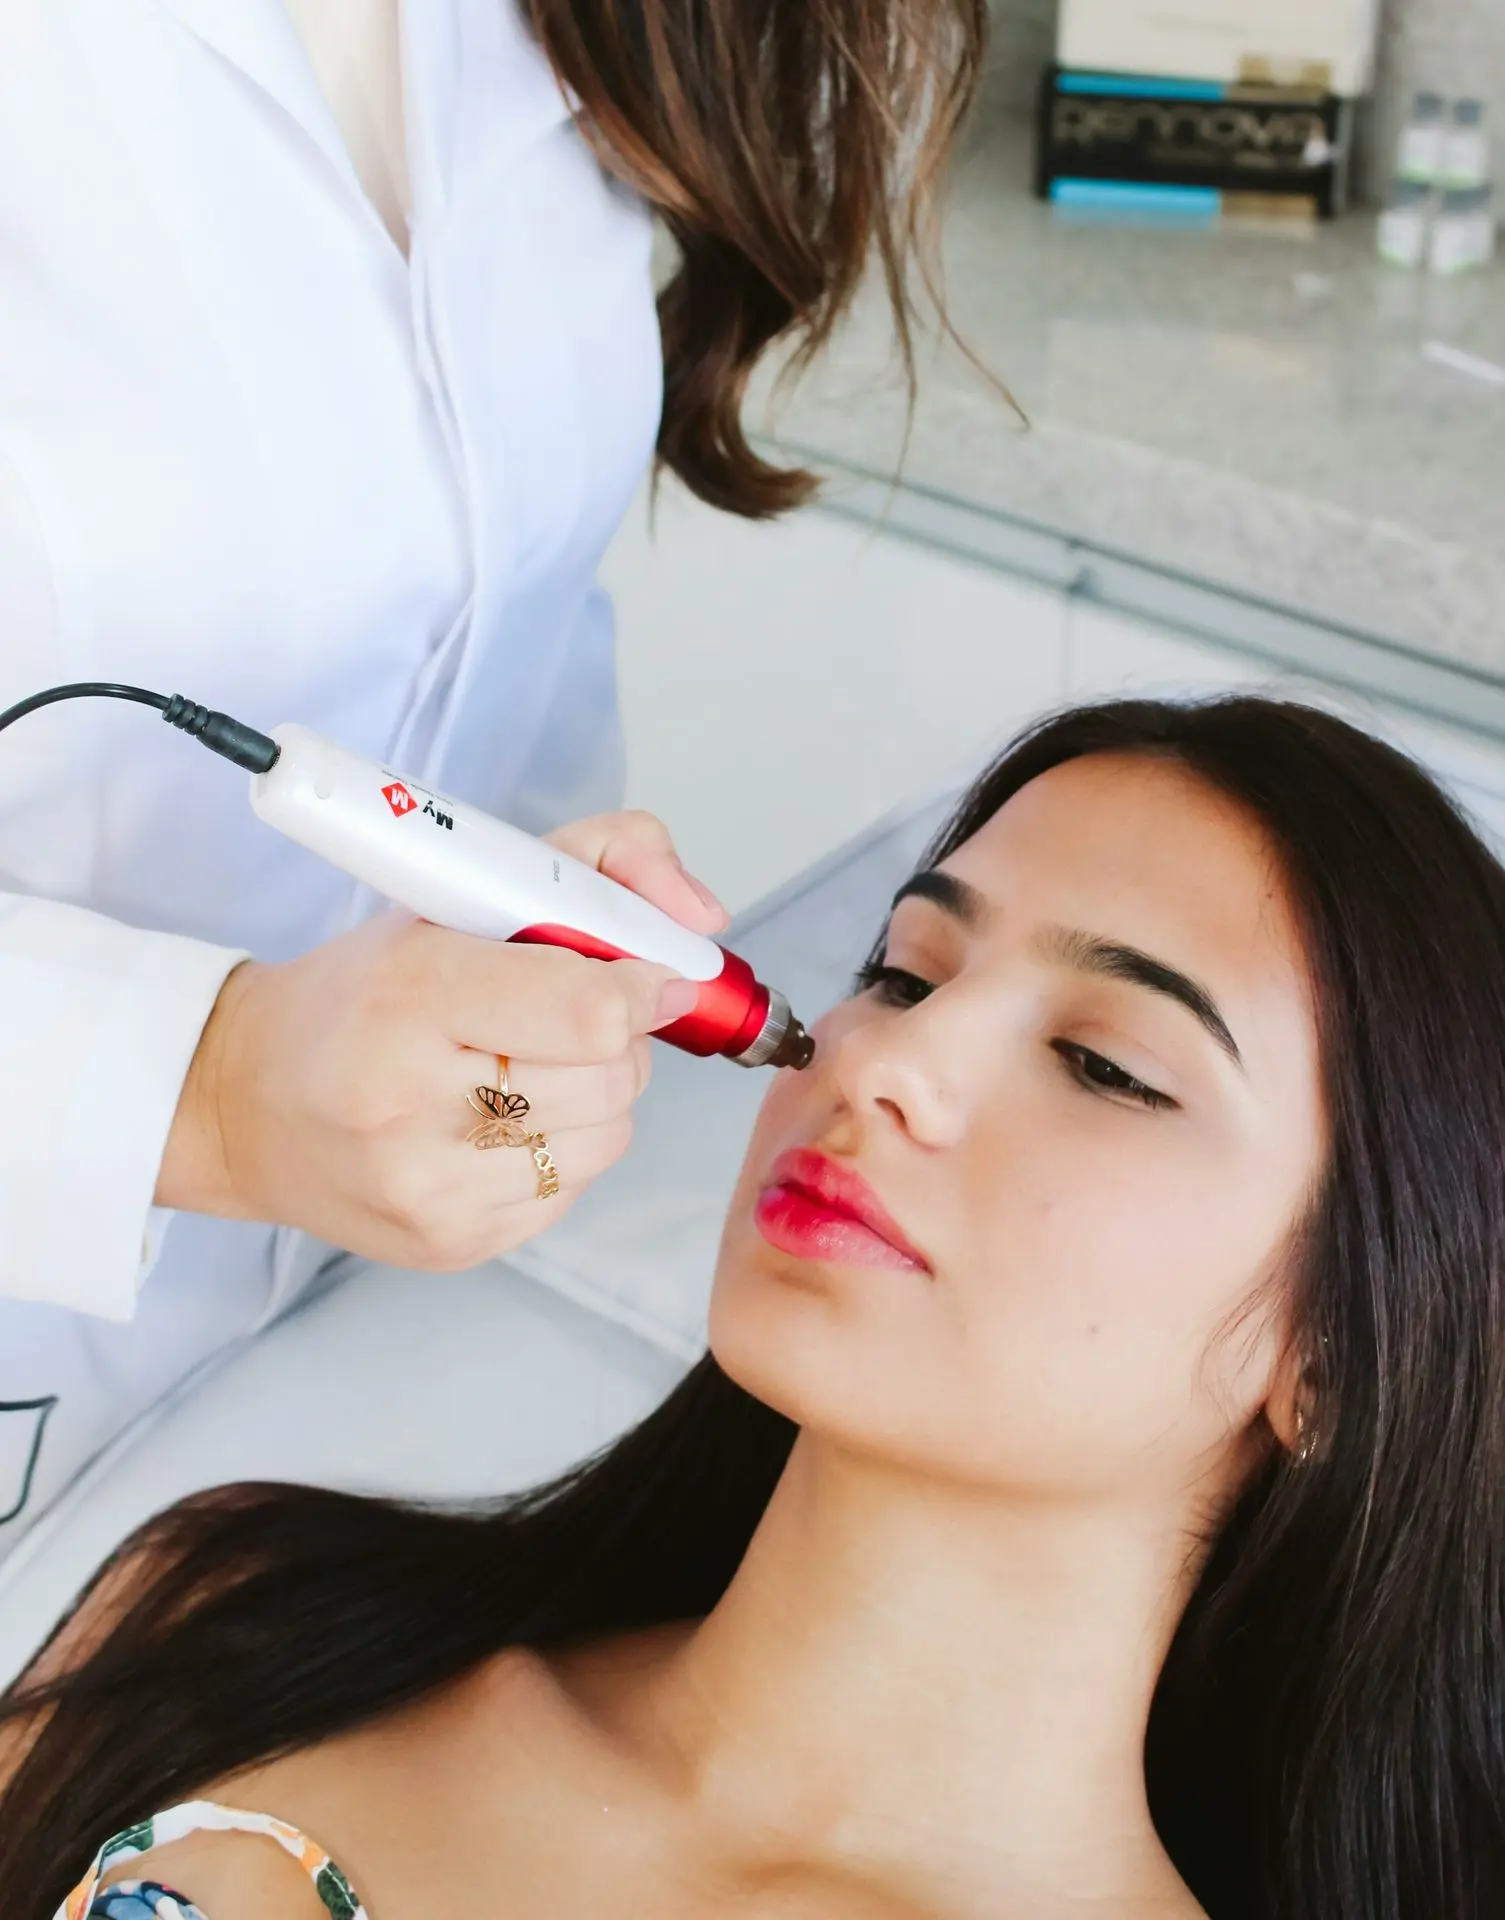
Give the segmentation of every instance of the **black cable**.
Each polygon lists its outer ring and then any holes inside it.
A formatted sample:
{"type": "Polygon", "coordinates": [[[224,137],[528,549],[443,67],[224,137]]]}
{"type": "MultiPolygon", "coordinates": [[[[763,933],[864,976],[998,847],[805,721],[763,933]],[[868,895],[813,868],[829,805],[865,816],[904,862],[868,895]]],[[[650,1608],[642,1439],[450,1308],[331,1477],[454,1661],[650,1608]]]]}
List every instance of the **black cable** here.
{"type": "Polygon", "coordinates": [[[169,701],[168,697],[140,688],[112,683],[90,683],[59,685],[34,694],[0,713],[0,731],[30,713],[48,705],[67,699],[87,697],[109,697],[154,707],[165,714],[169,701]]]}
{"type": "Polygon", "coordinates": [[[0,731],[34,711],[63,700],[90,697],[114,698],[156,708],[167,723],[186,733],[217,754],[254,773],[264,773],[276,764],[280,751],[276,741],[223,713],[203,707],[179,695],[168,696],[124,684],[87,682],[59,685],[37,693],[0,712],[0,731]]]}

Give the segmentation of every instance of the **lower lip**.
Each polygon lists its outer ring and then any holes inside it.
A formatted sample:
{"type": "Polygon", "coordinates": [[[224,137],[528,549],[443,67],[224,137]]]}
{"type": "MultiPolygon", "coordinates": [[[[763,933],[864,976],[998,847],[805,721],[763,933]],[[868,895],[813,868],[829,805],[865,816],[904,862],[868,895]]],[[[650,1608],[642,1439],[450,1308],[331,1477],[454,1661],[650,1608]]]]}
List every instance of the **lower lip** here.
{"type": "Polygon", "coordinates": [[[755,1211],[755,1223],[762,1237],[777,1250],[797,1258],[849,1266],[925,1273],[925,1266],[852,1217],[832,1211],[803,1190],[785,1186],[771,1186],[761,1193],[755,1211]]]}

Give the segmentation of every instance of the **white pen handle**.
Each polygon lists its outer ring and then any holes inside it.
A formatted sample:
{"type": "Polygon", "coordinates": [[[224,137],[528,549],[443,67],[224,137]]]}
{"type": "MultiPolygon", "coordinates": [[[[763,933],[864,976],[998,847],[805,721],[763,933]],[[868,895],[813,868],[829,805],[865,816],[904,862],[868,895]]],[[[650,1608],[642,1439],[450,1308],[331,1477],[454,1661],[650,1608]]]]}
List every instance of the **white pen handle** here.
{"type": "Polygon", "coordinates": [[[604,950],[658,962],[697,982],[714,980],[725,965],[725,950],[606,876],[515,827],[323,739],[302,726],[285,725],[272,732],[281,754],[270,771],[252,777],[252,806],[261,820],[418,916],[457,931],[503,941],[554,927],[570,929],[604,950]]]}

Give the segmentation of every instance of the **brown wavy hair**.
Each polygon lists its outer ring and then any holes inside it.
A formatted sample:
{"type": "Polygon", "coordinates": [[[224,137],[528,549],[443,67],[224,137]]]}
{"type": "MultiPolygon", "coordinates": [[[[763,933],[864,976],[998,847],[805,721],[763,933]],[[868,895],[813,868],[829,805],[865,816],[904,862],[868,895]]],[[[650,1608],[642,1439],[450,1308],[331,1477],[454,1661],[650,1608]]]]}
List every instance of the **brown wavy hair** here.
{"type": "Polygon", "coordinates": [[[747,440],[740,414],[751,370],[771,343],[789,337],[801,364],[825,344],[873,260],[886,283],[903,364],[913,393],[911,270],[917,261],[926,279],[936,190],[980,74],[987,30],[986,0],[526,0],[533,29],[559,78],[577,99],[577,120],[601,161],[655,206],[678,246],[678,267],[659,297],[666,377],[658,459],[706,502],[753,518],[772,515],[804,502],[816,488],[813,475],[760,459],[747,440]]]}

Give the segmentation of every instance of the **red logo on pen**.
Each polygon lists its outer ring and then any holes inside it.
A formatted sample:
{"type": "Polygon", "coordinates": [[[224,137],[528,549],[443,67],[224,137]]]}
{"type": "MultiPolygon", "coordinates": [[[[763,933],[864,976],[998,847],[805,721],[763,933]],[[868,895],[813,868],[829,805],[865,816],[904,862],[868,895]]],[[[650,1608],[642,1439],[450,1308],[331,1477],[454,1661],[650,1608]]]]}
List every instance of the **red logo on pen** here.
{"type": "Polygon", "coordinates": [[[394,815],[399,818],[416,809],[417,803],[406,787],[400,782],[395,781],[382,789],[382,793],[394,815]]]}

